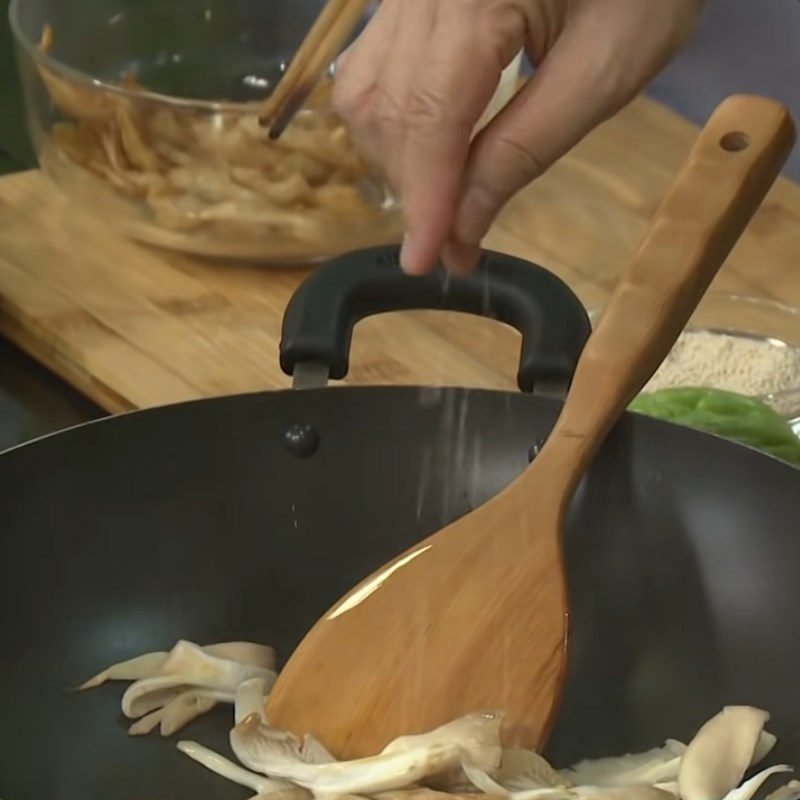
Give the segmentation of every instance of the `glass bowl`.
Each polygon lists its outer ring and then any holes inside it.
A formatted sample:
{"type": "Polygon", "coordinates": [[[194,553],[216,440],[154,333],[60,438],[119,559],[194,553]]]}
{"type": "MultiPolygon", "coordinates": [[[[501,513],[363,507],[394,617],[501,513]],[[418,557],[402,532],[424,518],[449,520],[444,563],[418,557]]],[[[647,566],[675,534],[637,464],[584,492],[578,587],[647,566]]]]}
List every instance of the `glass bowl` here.
{"type": "MultiPolygon", "coordinates": [[[[687,332],[703,332],[718,333],[760,342],[762,347],[769,347],[794,354],[800,364],[800,310],[776,301],[749,296],[716,292],[709,292],[704,298],[686,328],[687,332]]],[[[796,431],[800,435],[800,381],[792,381],[765,393],[751,394],[755,398],[768,404],[791,422],[796,431]]],[[[694,381],[692,385],[712,388],[729,389],[733,387],[719,384],[710,373],[707,378],[694,381]]],[[[589,314],[593,322],[598,318],[599,310],[589,314]]]]}
{"type": "MultiPolygon", "coordinates": [[[[261,102],[272,91],[325,0],[11,0],[10,13],[32,138],[42,168],[67,194],[71,204],[78,204],[124,234],[147,243],[204,256],[248,259],[277,264],[314,262],[348,250],[396,241],[401,235],[401,211],[383,182],[357,155],[345,127],[330,107],[330,74],[279,140],[272,143],[257,121],[261,102]]],[[[516,87],[507,74],[492,105],[510,97],[516,87]]]]}

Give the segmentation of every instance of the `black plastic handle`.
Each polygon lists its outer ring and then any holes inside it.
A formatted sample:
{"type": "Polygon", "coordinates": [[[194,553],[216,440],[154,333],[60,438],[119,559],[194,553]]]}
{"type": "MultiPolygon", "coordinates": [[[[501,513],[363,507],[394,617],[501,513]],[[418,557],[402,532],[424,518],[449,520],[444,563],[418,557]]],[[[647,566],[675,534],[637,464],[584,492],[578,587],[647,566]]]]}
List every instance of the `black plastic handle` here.
{"type": "Polygon", "coordinates": [[[426,276],[414,277],[404,274],[399,267],[399,247],[392,245],[363,250],[341,256],[316,270],[300,286],[290,301],[284,315],[280,359],[282,370],[291,376],[296,365],[306,362],[317,362],[327,366],[332,379],[343,379],[348,372],[350,347],[353,327],[359,320],[371,315],[395,310],[438,309],[465,312],[502,321],[516,328],[523,335],[518,380],[521,391],[531,391],[538,381],[569,383],[591,328],[589,318],[581,302],[561,279],[543,268],[521,259],[485,250],[477,271],[466,277],[450,276],[441,268],[426,276]]]}

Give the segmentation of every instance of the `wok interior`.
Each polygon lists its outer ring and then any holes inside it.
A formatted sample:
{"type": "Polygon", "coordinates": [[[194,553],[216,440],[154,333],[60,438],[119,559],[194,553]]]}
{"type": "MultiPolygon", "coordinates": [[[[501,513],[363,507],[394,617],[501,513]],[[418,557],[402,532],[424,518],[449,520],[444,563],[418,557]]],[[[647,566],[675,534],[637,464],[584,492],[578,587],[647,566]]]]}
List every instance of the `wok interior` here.
{"type": "MultiPolygon", "coordinates": [[[[529,446],[549,430],[559,407],[555,401],[500,392],[384,388],[272,393],[198,402],[101,421],[12,451],[0,457],[0,608],[0,679],[0,798],[240,798],[243,790],[198,767],[157,736],[130,739],[119,713],[119,684],[80,694],[69,689],[112,662],[188,639],[201,643],[238,639],[274,644],[284,659],[321,612],[362,576],[417,540],[490,497],[525,467],[529,446]],[[312,424],[321,433],[318,452],[303,459],[284,445],[284,431],[295,424],[312,424]]],[[[774,759],[800,762],[800,690],[796,676],[800,592],[795,571],[800,559],[798,471],[737,445],[648,419],[628,416],[612,435],[578,494],[565,543],[572,600],[571,673],[548,754],[558,763],[656,746],[667,737],[687,738],[725,703],[748,703],[769,709],[780,744],[774,759]]],[[[185,735],[224,751],[232,712],[225,706],[191,725],[185,735]]]]}

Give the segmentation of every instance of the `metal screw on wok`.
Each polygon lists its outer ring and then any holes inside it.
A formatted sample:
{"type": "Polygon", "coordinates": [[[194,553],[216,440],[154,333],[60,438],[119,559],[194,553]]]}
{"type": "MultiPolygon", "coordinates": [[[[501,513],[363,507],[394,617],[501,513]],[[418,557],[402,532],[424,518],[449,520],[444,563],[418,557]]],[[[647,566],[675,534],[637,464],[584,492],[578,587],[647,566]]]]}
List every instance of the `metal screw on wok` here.
{"type": "Polygon", "coordinates": [[[284,442],[288,450],[293,454],[302,458],[308,457],[314,454],[318,449],[320,442],[320,437],[319,433],[315,427],[309,424],[296,424],[289,427],[284,434],[284,442]]]}

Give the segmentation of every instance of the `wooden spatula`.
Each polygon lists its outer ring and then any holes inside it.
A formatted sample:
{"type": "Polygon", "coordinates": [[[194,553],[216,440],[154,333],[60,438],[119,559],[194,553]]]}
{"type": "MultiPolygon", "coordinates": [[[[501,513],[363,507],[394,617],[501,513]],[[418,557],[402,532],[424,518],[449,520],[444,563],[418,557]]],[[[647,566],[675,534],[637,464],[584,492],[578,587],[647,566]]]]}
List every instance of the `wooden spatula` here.
{"type": "MultiPolygon", "coordinates": [[[[562,551],[563,519],[583,472],[611,427],[667,354],[716,273],[778,175],[794,143],[794,125],[784,106],[758,96],[733,96],[722,103],[707,123],[610,301],[579,362],[571,390],[556,425],[542,451],[520,478],[488,503],[418,544],[364,581],[340,601],[316,624],[289,660],[268,700],[270,722],[301,734],[313,731],[339,758],[375,754],[397,735],[425,731],[473,710],[494,709],[505,711],[504,741],[534,747],[542,745],[557,709],[567,664],[568,606],[562,551]]],[[[357,504],[359,487],[353,485],[353,502],[357,504]]]]}

